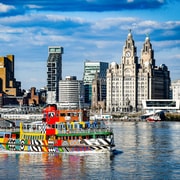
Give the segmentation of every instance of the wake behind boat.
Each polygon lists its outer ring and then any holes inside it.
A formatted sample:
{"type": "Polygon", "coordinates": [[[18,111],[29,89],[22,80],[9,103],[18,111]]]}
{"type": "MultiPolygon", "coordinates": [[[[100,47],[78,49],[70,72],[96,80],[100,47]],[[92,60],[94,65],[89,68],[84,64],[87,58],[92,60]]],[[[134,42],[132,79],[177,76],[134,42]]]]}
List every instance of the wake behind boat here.
{"type": "Polygon", "coordinates": [[[47,105],[43,110],[43,117],[42,121],[30,122],[21,123],[19,128],[14,127],[4,128],[0,128],[0,149],[2,153],[2,151],[19,152],[53,152],[60,153],[89,152],[101,152],[105,153],[114,151],[114,134],[112,128],[106,126],[103,120],[95,120],[91,121],[87,118],[86,113],[81,110],[58,110],[56,105],[47,105]]]}

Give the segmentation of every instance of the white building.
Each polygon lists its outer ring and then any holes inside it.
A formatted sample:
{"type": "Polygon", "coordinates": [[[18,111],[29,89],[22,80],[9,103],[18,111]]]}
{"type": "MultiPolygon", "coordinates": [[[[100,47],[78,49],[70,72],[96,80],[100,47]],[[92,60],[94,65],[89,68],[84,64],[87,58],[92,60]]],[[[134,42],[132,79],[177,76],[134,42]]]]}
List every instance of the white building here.
{"type": "Polygon", "coordinates": [[[170,79],[169,72],[167,66],[163,64],[159,66],[159,67],[155,65],[154,52],[151,45],[149,37],[146,37],[141,53],[140,62],[138,62],[137,52],[134,40],[130,31],[123,47],[123,53],[121,61],[121,64],[114,63],[116,62],[111,63],[107,71],[107,86],[106,109],[107,112],[117,112],[123,111],[127,112],[135,110],[139,110],[142,109],[142,100],[153,99],[169,99],[170,79]]]}
{"type": "Polygon", "coordinates": [[[175,80],[177,81],[172,82],[171,86],[172,90],[172,98],[175,100],[180,100],[180,80],[175,80]]]}
{"type": "Polygon", "coordinates": [[[77,81],[76,76],[66,76],[65,80],[60,80],[59,83],[59,98],[58,107],[61,108],[82,108],[84,103],[84,90],[83,81],[78,80],[77,81]]]}
{"type": "Polygon", "coordinates": [[[164,99],[150,99],[148,100],[144,100],[142,101],[143,109],[144,110],[148,113],[152,113],[158,111],[165,111],[178,112],[180,109],[180,100],[164,99]]]}

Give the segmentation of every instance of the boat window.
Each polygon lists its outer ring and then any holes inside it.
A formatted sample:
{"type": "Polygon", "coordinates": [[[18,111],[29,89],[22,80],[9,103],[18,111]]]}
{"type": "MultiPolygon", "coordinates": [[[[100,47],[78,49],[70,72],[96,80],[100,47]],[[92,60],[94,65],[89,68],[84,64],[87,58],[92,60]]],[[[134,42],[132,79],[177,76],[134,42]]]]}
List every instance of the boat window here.
{"type": "Polygon", "coordinates": [[[60,124],[60,129],[63,129],[64,127],[64,125],[62,124],[60,124]]]}
{"type": "Polygon", "coordinates": [[[67,113],[67,116],[70,116],[71,114],[72,113],[67,113]]]}
{"type": "Polygon", "coordinates": [[[70,129],[74,128],[73,127],[71,124],[67,124],[67,128],[70,129]]]}
{"type": "Polygon", "coordinates": [[[65,113],[60,113],[60,116],[64,117],[65,115],[65,113]]]}
{"type": "Polygon", "coordinates": [[[5,137],[8,138],[10,137],[10,134],[5,134],[5,137]]]}
{"type": "Polygon", "coordinates": [[[75,124],[74,127],[76,130],[78,128],[78,124],[75,124]]]}
{"type": "Polygon", "coordinates": [[[48,115],[48,117],[54,117],[55,113],[53,112],[49,112],[48,115]]]}
{"type": "Polygon", "coordinates": [[[64,136],[64,140],[67,140],[67,138],[68,137],[64,136]]]}

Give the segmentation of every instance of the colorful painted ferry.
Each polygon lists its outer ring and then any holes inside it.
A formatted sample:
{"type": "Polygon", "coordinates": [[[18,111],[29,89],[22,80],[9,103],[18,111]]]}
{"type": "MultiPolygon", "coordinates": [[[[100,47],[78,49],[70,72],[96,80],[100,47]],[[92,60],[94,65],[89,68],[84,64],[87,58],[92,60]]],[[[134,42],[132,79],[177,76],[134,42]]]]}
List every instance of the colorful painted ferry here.
{"type": "Polygon", "coordinates": [[[82,110],[59,110],[55,104],[51,105],[47,105],[43,110],[43,117],[42,121],[28,122],[20,123],[19,128],[13,127],[5,128],[0,130],[0,151],[5,151],[28,152],[48,152],[59,153],[66,152],[70,153],[79,152],[108,152],[113,153],[115,145],[114,142],[114,136],[112,128],[106,126],[103,120],[94,120],[92,121],[88,119],[87,112],[82,110]]]}

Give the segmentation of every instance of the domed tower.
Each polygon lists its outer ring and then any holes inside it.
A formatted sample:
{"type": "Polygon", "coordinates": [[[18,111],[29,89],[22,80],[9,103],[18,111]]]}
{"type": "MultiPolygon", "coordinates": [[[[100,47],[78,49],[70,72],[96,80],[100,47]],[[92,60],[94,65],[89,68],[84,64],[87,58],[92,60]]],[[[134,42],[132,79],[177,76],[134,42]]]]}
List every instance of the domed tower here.
{"type": "Polygon", "coordinates": [[[155,65],[154,52],[152,48],[152,44],[151,44],[149,36],[147,35],[145,39],[145,41],[143,45],[143,47],[141,51],[141,56],[140,63],[142,68],[147,71],[151,71],[149,70],[155,67],[155,65]]]}

